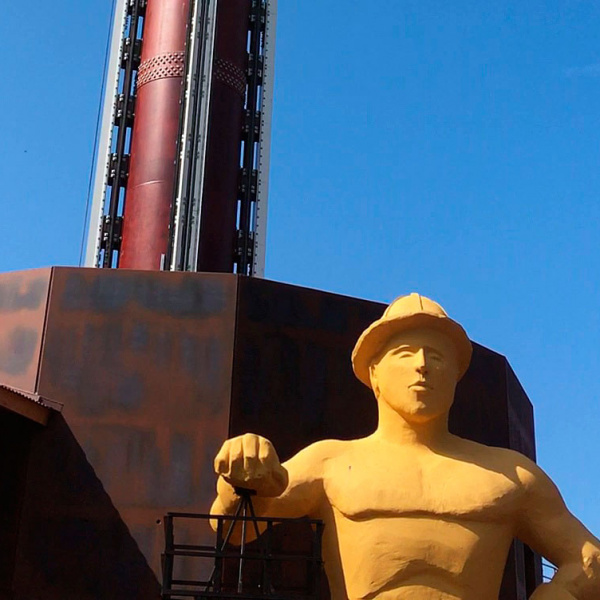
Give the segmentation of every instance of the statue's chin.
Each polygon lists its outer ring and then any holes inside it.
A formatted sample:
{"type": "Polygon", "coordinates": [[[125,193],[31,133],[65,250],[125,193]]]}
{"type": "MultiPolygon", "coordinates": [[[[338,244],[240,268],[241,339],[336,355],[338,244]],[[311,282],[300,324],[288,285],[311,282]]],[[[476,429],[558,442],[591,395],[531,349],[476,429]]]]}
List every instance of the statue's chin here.
{"type": "Polygon", "coordinates": [[[414,401],[395,406],[391,405],[392,409],[402,417],[407,423],[422,424],[436,420],[445,415],[449,409],[445,404],[442,407],[439,403],[426,402],[419,400],[414,401]]]}
{"type": "Polygon", "coordinates": [[[407,415],[403,415],[405,419],[409,424],[420,425],[421,426],[434,421],[443,416],[439,414],[433,414],[424,412],[426,413],[416,413],[407,415]]]}

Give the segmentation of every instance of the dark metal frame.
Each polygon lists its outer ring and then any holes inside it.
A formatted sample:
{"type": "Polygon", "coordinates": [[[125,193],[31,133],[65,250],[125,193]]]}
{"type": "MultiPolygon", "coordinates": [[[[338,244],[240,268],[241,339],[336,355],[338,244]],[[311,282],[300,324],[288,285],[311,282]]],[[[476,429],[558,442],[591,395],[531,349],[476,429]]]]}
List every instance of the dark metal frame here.
{"type": "Polygon", "coordinates": [[[163,577],[162,596],[163,600],[190,598],[195,599],[230,598],[249,600],[274,600],[290,598],[297,600],[319,600],[323,567],[321,546],[324,526],[322,521],[305,519],[262,518],[256,516],[249,493],[244,491],[240,493],[240,502],[233,516],[186,513],[168,513],[164,520],[165,534],[165,551],[163,557],[163,577]],[[310,555],[277,553],[273,548],[273,531],[276,526],[300,521],[309,524],[313,532],[310,555]],[[276,561],[301,561],[308,564],[310,572],[306,595],[288,594],[283,590],[275,590],[272,585],[271,568],[276,561]],[[175,521],[185,519],[212,521],[217,523],[215,546],[179,544],[175,540],[175,521]],[[209,580],[186,580],[173,578],[176,557],[191,557],[214,560],[214,566],[209,580]],[[249,561],[260,561],[262,576],[258,591],[249,589],[244,580],[244,566],[249,561]],[[226,559],[238,560],[236,586],[224,585],[224,563],[226,559]],[[238,549],[230,544],[236,526],[241,527],[241,543],[238,549]],[[249,525],[258,541],[256,549],[249,549],[247,543],[249,525]]]}
{"type": "MultiPolygon", "coordinates": [[[[254,275],[254,261],[259,168],[258,164],[261,136],[262,108],[261,104],[264,67],[264,55],[267,18],[267,0],[248,0],[251,4],[248,26],[248,54],[246,72],[246,85],[243,126],[240,143],[240,152],[241,158],[238,179],[236,233],[235,246],[232,250],[234,271],[239,274],[254,275]]],[[[165,264],[170,266],[175,252],[175,219],[178,214],[184,216],[182,239],[177,243],[181,245],[181,255],[175,267],[176,271],[190,268],[189,251],[191,241],[190,237],[192,228],[190,205],[193,184],[201,157],[197,155],[184,166],[184,158],[181,153],[183,130],[180,130],[175,183],[171,207],[169,244],[165,264]],[[183,192],[180,199],[181,204],[177,206],[180,181],[183,181],[183,192]]],[[[202,3],[202,17],[199,28],[203,36],[206,32],[206,4],[202,3]]],[[[190,42],[188,38],[185,68],[187,74],[193,62],[190,52],[190,42]]],[[[198,94],[198,80],[187,93],[198,94]]],[[[183,103],[180,121],[180,129],[183,125],[183,103]]],[[[192,129],[194,136],[198,135],[196,124],[192,129]]],[[[192,115],[192,119],[196,120],[198,115],[196,110],[192,115]]],[[[191,149],[196,147],[195,139],[191,141],[191,149]]],[[[199,51],[203,53],[205,49],[201,47],[199,51]]]]}
{"type": "MultiPolygon", "coordinates": [[[[169,241],[164,263],[165,269],[169,269],[176,254],[176,243],[181,247],[178,260],[173,269],[177,271],[189,270],[192,240],[193,218],[192,204],[194,199],[194,184],[202,157],[197,154],[198,140],[200,136],[200,103],[210,103],[210,96],[203,97],[202,83],[203,73],[194,72],[188,84],[189,73],[195,61],[191,51],[193,34],[200,40],[208,39],[209,23],[209,7],[206,0],[194,0],[189,4],[188,25],[188,34],[186,44],[184,64],[184,77],[182,81],[182,99],[180,109],[173,193],[170,210],[169,233],[169,241]],[[185,166],[185,159],[182,155],[183,139],[186,134],[184,126],[186,107],[186,92],[192,107],[188,129],[190,153],[194,158],[185,166]],[[183,222],[181,239],[178,243],[175,238],[176,218],[181,218],[183,222]],[[196,31],[193,26],[195,3],[198,3],[199,20],[196,31]],[[180,184],[182,189],[178,203],[180,184]]],[[[198,50],[201,54],[198,64],[207,61],[205,45],[201,43],[198,50]]],[[[200,232],[200,222],[196,226],[200,232]]],[[[200,190],[201,196],[205,190],[200,190]]]]}
{"type": "Polygon", "coordinates": [[[119,93],[116,99],[117,108],[113,125],[116,133],[116,145],[110,157],[109,177],[107,183],[108,209],[102,220],[102,236],[100,248],[103,254],[100,264],[103,268],[115,267],[115,260],[121,247],[125,194],[129,173],[131,136],[135,113],[136,89],[135,76],[141,60],[142,32],[147,0],[128,0],[128,20],[121,59],[121,84],[119,93]]]}
{"type": "Polygon", "coordinates": [[[253,276],[255,242],[255,225],[254,213],[256,208],[258,185],[258,174],[257,163],[259,148],[261,120],[260,91],[263,82],[264,60],[264,42],[267,14],[267,4],[265,0],[253,0],[249,26],[249,50],[247,76],[248,80],[245,110],[245,118],[242,141],[243,145],[243,156],[240,174],[238,205],[238,219],[237,246],[235,256],[236,273],[253,276]]]}

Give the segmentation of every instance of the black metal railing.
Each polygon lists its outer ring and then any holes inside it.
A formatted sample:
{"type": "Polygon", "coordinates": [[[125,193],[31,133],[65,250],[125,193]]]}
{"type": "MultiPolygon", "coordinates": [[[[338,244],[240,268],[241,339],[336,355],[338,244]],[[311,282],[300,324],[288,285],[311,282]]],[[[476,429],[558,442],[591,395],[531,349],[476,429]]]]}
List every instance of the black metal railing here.
{"type": "Polygon", "coordinates": [[[162,596],[164,600],[224,598],[252,600],[319,600],[322,585],[323,565],[321,549],[324,524],[319,520],[259,517],[255,515],[250,497],[246,494],[241,500],[236,513],[231,516],[187,513],[168,513],[164,520],[165,534],[165,550],[163,556],[163,579],[162,596]],[[201,528],[206,536],[209,521],[216,527],[215,545],[188,543],[189,539],[178,540],[178,531],[189,538],[191,530],[201,528]],[[294,545],[294,527],[303,541],[291,549],[282,547],[282,534],[288,528],[287,541],[294,545]]]}

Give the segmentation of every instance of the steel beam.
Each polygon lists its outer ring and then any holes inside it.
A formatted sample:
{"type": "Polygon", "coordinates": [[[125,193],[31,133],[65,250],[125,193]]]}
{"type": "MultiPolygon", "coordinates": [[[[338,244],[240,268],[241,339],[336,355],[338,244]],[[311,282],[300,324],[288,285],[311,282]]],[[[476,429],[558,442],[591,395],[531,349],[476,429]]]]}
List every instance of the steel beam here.
{"type": "Polygon", "coordinates": [[[256,204],[254,215],[254,251],[251,275],[264,278],[265,267],[268,205],[270,170],[270,154],[272,131],[272,119],[274,92],[276,37],[277,13],[277,0],[268,0],[263,45],[263,71],[260,108],[261,118],[258,154],[258,174],[256,204]]]}
{"type": "Polygon", "coordinates": [[[186,59],[187,67],[183,104],[177,174],[177,187],[172,208],[171,239],[167,259],[168,269],[175,271],[195,271],[198,260],[198,252],[200,229],[200,219],[204,185],[207,143],[208,137],[214,49],[216,29],[217,0],[195,0],[194,5],[186,59]]]}

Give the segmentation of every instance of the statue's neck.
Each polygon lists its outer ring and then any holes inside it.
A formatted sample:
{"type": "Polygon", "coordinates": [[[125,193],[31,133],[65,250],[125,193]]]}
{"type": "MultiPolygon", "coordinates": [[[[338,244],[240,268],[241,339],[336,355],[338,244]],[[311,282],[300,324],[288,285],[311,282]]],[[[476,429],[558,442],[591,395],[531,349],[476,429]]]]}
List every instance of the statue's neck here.
{"type": "Polygon", "coordinates": [[[442,446],[452,437],[448,430],[448,413],[423,422],[408,419],[395,411],[384,401],[378,400],[379,408],[379,421],[375,436],[385,441],[393,444],[423,446],[434,448],[442,446]]]}

